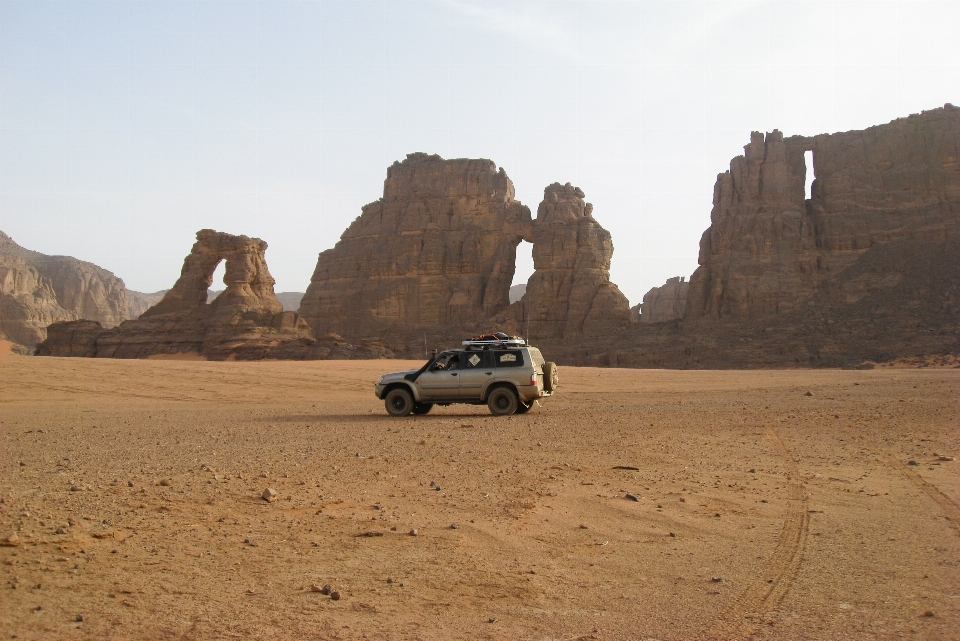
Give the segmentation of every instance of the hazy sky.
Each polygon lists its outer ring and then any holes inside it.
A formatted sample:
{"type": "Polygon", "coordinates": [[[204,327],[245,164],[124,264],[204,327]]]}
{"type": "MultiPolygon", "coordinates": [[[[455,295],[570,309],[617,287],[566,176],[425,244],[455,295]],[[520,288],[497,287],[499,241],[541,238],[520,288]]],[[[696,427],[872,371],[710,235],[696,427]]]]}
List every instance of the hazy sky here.
{"type": "MultiPolygon", "coordinates": [[[[413,151],[493,160],[513,179],[518,198],[535,212],[547,184],[568,181],[581,187],[615,242],[612,277],[634,305],[650,287],[696,269],[700,234],[708,227],[714,181],[756,130],[808,135],[862,128],[960,100],[960,2],[507,2],[450,0],[41,2],[0,0],[0,227],[23,246],[49,254],[69,254],[112,270],[134,290],[151,291],[171,287],[199,228],[261,237],[269,243],[267,259],[279,291],[305,290],[320,251],[332,247],[363,205],[380,197],[387,166],[413,151]]],[[[519,252],[517,283],[532,272],[529,244],[519,252]]]]}

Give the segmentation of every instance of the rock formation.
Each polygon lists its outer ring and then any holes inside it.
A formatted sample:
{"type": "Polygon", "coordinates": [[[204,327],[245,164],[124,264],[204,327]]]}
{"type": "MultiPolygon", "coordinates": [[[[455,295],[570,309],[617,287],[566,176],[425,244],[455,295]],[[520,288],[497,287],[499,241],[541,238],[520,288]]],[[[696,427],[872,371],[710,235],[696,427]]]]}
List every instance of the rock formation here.
{"type": "MultiPolygon", "coordinates": [[[[687,321],[751,318],[797,310],[813,298],[821,284],[850,266],[868,249],[897,239],[922,237],[936,243],[955,236],[960,228],[960,109],[950,105],[861,131],[784,139],[779,130],[766,135],[754,132],[743,156],[733,159],[730,170],[718,176],[710,227],[701,239],[699,267],[692,277],[687,312],[687,321]],[[811,200],[804,200],[805,167],[804,152],[812,150],[815,175],[811,200]]],[[[853,297],[893,285],[890,276],[850,284],[853,297]]]]}
{"type": "Polygon", "coordinates": [[[947,104],[942,107],[861,131],[785,139],[777,130],[765,136],[754,133],[744,155],[732,160],[730,170],[717,178],[711,224],[701,240],[700,265],[691,280],[684,323],[638,324],[618,340],[600,341],[569,357],[572,362],[625,366],[678,367],[871,366],[901,358],[946,362],[960,354],[960,109],[947,104]],[[804,201],[805,151],[812,151],[815,174],[811,198],[804,201]]]}
{"type": "Polygon", "coordinates": [[[684,316],[690,283],[685,281],[685,277],[674,277],[668,279],[664,285],[652,288],[644,295],[642,303],[631,310],[635,314],[635,320],[644,323],[658,323],[682,319],[684,316]]]}
{"type": "Polygon", "coordinates": [[[36,268],[31,266],[18,256],[7,254],[0,254],[0,338],[30,349],[46,337],[46,329],[51,323],[76,319],[77,315],[64,309],[58,303],[53,287],[47,279],[42,278],[36,268]]]}
{"type": "Polygon", "coordinates": [[[46,326],[50,323],[78,319],[86,319],[96,321],[107,327],[113,327],[139,313],[142,305],[135,293],[126,290],[123,281],[110,272],[90,263],[66,256],[49,256],[21,247],[5,234],[0,231],[0,281],[2,285],[0,296],[0,330],[13,342],[31,348],[46,337],[46,326]]]}
{"type": "Polygon", "coordinates": [[[531,240],[530,210],[514,199],[514,186],[504,171],[489,160],[447,159],[415,152],[388,168],[382,198],[363,207],[361,215],[350,225],[334,248],[321,252],[311,283],[301,302],[300,311],[318,335],[334,332],[350,338],[401,336],[420,338],[420,331],[467,327],[506,307],[515,268],[516,247],[522,239],[531,240]]]}
{"type": "Polygon", "coordinates": [[[512,304],[521,300],[526,291],[526,283],[525,283],[512,286],[509,291],[509,300],[511,304],[512,304]]]}
{"type": "Polygon", "coordinates": [[[105,329],[97,322],[79,321],[50,325],[48,339],[37,348],[38,355],[130,358],[191,353],[211,359],[307,358],[326,358],[332,355],[377,356],[387,353],[374,341],[361,348],[355,348],[336,336],[329,336],[320,341],[315,340],[308,326],[296,312],[285,312],[273,291],[274,281],[265,262],[266,243],[259,239],[201,229],[191,252],[185,259],[180,278],[161,300],[135,320],[126,321],[117,328],[105,329]],[[221,261],[225,261],[225,291],[208,304],[207,295],[215,269],[221,261]]]}
{"type": "Polygon", "coordinates": [[[554,183],[546,188],[533,225],[533,254],[535,271],[529,280],[523,298],[515,305],[516,317],[525,335],[541,344],[561,346],[561,342],[616,333],[630,322],[629,302],[608,277],[613,248],[611,236],[592,216],[593,205],[584,201],[584,192],[568,183],[564,185],[554,183]]]}

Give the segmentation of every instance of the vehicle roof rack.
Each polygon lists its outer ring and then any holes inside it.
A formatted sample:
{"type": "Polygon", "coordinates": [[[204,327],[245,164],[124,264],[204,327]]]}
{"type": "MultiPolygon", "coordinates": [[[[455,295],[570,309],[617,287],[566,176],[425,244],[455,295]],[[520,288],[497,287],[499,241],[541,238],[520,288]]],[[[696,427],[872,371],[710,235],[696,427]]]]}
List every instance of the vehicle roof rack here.
{"type": "Polygon", "coordinates": [[[462,346],[468,349],[480,349],[505,348],[514,348],[527,346],[526,340],[518,337],[512,337],[505,339],[475,339],[462,341],[462,346]]]}

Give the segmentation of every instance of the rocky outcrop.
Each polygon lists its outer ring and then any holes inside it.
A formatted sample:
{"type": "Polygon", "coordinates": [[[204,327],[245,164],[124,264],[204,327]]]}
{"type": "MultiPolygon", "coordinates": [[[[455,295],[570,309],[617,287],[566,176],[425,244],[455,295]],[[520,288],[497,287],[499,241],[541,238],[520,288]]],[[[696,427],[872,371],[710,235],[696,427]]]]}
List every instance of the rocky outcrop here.
{"type": "Polygon", "coordinates": [[[685,281],[685,277],[674,277],[668,279],[664,285],[650,289],[644,296],[641,304],[630,310],[635,313],[635,321],[646,323],[658,323],[682,319],[684,315],[690,283],[685,281]]]}
{"type": "Polygon", "coordinates": [[[533,254],[535,271],[529,280],[523,298],[514,307],[516,320],[522,324],[522,331],[530,340],[559,347],[563,342],[614,334],[630,322],[629,302],[608,277],[613,250],[611,235],[592,217],[593,205],[584,201],[584,192],[568,183],[564,185],[554,183],[546,188],[533,225],[533,254]]]}
{"type": "Polygon", "coordinates": [[[514,187],[506,173],[490,160],[444,160],[438,156],[415,153],[389,167],[382,198],[363,207],[362,214],[350,225],[334,248],[321,253],[309,287],[301,302],[300,311],[318,335],[334,332],[349,338],[388,336],[420,336],[419,332],[468,326],[509,305],[509,292],[515,269],[516,248],[522,239],[531,239],[530,209],[514,199],[514,187]]]}
{"type": "Polygon", "coordinates": [[[139,319],[127,321],[112,329],[105,329],[98,323],[82,321],[50,325],[48,338],[36,348],[38,355],[131,358],[190,353],[217,360],[277,358],[306,359],[336,356],[375,357],[388,354],[379,343],[371,342],[357,348],[335,335],[316,340],[304,320],[295,312],[285,312],[273,291],[274,281],[265,262],[266,243],[259,239],[202,229],[191,252],[185,259],[180,278],[158,303],[143,313],[139,319]],[[208,304],[207,295],[215,269],[221,261],[225,261],[224,291],[208,304]]]}
{"type": "MultiPolygon", "coordinates": [[[[821,284],[851,266],[868,249],[899,239],[921,237],[935,243],[957,236],[960,224],[960,109],[949,105],[861,131],[785,139],[778,130],[764,136],[754,131],[744,154],[731,161],[730,170],[718,176],[710,227],[701,238],[699,267],[691,279],[686,319],[691,322],[757,317],[799,310],[816,295],[821,284]],[[805,200],[805,151],[812,151],[815,176],[810,200],[805,200]]],[[[893,278],[883,276],[849,284],[851,298],[895,285],[893,278]]]]}
{"type": "Polygon", "coordinates": [[[49,256],[20,247],[8,236],[0,231],[0,281],[2,285],[0,296],[0,329],[12,341],[31,348],[46,337],[46,326],[52,323],[76,319],[86,319],[96,321],[107,327],[113,327],[133,316],[140,304],[136,295],[126,289],[123,281],[110,272],[91,263],[66,256],[49,256]]]}
{"type": "Polygon", "coordinates": [[[77,315],[64,309],[58,304],[55,292],[49,280],[42,278],[37,270],[17,255],[0,254],[0,338],[27,347],[32,347],[46,338],[46,329],[51,323],[76,319],[77,315]]]}

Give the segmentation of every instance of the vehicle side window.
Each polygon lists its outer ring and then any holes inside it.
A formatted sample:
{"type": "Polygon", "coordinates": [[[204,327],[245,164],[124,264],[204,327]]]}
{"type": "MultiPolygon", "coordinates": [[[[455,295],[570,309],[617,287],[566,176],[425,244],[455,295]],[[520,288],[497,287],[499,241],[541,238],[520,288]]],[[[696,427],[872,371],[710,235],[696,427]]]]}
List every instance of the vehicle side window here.
{"type": "Polygon", "coordinates": [[[483,351],[469,352],[465,352],[461,355],[460,366],[460,370],[472,370],[491,367],[492,355],[488,349],[483,351]]]}
{"type": "Polygon", "coordinates": [[[507,351],[495,351],[494,355],[496,367],[518,367],[524,365],[523,353],[519,350],[511,350],[507,351]]]}
{"type": "Polygon", "coordinates": [[[452,369],[456,369],[459,355],[455,352],[441,353],[431,367],[431,371],[438,371],[452,369]]]}

